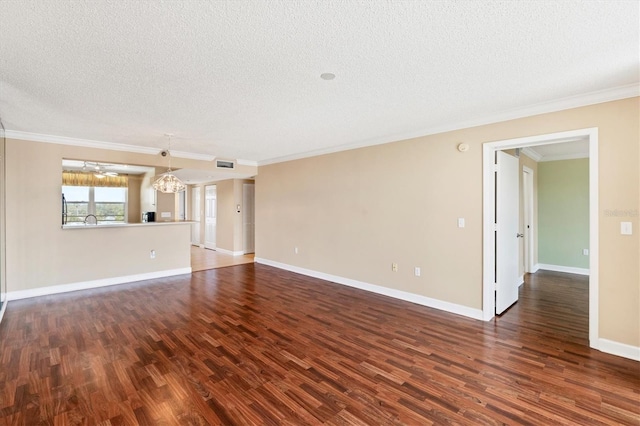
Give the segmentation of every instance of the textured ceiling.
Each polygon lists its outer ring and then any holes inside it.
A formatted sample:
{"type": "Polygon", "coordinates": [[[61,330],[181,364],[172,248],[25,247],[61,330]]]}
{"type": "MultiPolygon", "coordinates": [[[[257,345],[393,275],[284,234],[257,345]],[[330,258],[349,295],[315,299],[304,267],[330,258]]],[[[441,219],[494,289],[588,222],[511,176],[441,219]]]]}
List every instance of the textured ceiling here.
{"type": "Polygon", "coordinates": [[[177,151],[268,163],[281,159],[390,141],[502,118],[587,94],[636,90],[639,80],[639,1],[629,1],[322,1],[133,1],[53,1],[1,0],[0,5],[0,114],[8,130],[164,149],[164,132],[174,132],[173,146],[177,151]],[[329,82],[319,77],[325,71],[337,75],[329,82]]]}

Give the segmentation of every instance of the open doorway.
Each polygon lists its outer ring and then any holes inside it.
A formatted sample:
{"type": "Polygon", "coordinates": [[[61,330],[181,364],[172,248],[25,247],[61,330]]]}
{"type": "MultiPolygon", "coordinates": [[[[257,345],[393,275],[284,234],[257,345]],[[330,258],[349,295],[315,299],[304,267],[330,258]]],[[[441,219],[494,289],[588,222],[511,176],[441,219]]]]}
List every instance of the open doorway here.
{"type": "Polygon", "coordinates": [[[589,148],[589,227],[590,251],[589,268],[591,275],[589,286],[589,346],[598,349],[598,308],[599,304],[598,295],[598,266],[599,262],[598,223],[597,209],[598,203],[598,128],[590,128],[572,131],[484,143],[483,148],[483,275],[483,319],[490,320],[495,316],[496,305],[495,294],[495,286],[496,244],[494,227],[496,222],[495,202],[496,198],[496,179],[494,171],[494,159],[497,151],[509,149],[572,142],[578,140],[588,140],[589,148]]]}

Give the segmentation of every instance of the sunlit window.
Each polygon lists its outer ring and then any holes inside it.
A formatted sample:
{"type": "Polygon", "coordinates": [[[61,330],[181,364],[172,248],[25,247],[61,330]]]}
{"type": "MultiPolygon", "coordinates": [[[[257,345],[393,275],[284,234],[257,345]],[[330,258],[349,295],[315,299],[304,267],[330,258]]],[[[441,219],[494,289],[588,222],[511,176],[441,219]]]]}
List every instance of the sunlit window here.
{"type": "Polygon", "coordinates": [[[97,222],[101,224],[120,223],[126,223],[127,201],[127,188],[113,187],[62,186],[62,191],[66,204],[66,224],[70,225],[77,224],[84,224],[88,215],[92,215],[96,216],[97,222]]]}

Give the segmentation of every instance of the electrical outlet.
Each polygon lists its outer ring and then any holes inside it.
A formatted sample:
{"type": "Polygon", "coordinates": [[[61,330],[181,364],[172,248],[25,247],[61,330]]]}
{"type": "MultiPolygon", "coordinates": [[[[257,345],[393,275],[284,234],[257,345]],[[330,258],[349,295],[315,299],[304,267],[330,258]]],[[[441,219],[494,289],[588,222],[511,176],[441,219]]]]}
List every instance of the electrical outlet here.
{"type": "Polygon", "coordinates": [[[414,275],[417,277],[421,276],[421,268],[419,267],[415,267],[414,270],[414,275]]]}
{"type": "Polygon", "coordinates": [[[590,255],[589,254],[589,249],[583,249],[583,250],[582,254],[586,256],[590,255]]]}
{"type": "Polygon", "coordinates": [[[298,247],[294,247],[294,253],[297,254],[299,253],[299,251],[298,247]]]}
{"type": "Polygon", "coordinates": [[[398,264],[396,263],[392,263],[392,270],[393,272],[397,272],[398,270],[398,264]]]}
{"type": "Polygon", "coordinates": [[[150,253],[150,259],[155,259],[156,257],[156,252],[155,250],[151,250],[150,253]]]}
{"type": "Polygon", "coordinates": [[[620,233],[623,235],[631,235],[633,234],[632,229],[632,222],[620,222],[620,229],[621,229],[620,233]]]}

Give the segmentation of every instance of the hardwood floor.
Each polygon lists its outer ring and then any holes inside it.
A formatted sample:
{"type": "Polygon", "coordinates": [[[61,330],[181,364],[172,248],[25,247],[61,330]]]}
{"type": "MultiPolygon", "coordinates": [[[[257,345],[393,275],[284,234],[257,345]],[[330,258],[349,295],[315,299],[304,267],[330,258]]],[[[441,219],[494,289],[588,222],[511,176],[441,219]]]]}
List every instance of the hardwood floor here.
{"type": "Polygon", "coordinates": [[[640,421],[640,363],[591,350],[587,346],[587,283],[584,278],[563,274],[540,272],[522,287],[520,301],[495,322],[481,322],[257,264],[247,264],[175,277],[12,302],[0,327],[0,424],[202,425],[307,424],[354,425],[497,424],[615,424],[638,425],[640,421]]]}
{"type": "Polygon", "coordinates": [[[254,254],[250,254],[238,256],[234,256],[229,254],[225,254],[218,251],[206,249],[194,246],[191,246],[191,263],[192,271],[194,272],[230,266],[232,266],[254,262],[254,254]]]}

